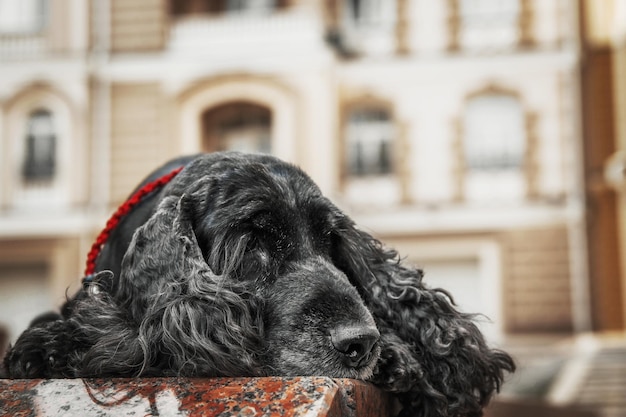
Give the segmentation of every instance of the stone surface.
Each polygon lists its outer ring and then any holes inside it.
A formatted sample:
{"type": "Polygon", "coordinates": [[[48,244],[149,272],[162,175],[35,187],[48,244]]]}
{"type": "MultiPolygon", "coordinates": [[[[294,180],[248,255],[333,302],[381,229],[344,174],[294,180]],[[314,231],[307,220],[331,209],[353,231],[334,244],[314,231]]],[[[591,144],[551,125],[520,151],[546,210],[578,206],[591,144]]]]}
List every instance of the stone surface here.
{"type": "Polygon", "coordinates": [[[0,416],[22,417],[51,416],[216,416],[224,417],[235,416],[250,417],[255,416],[296,416],[361,417],[390,415],[391,398],[370,384],[355,380],[320,377],[305,377],[287,378],[269,377],[265,378],[215,378],[209,379],[177,378],[99,379],[0,380],[0,416]]]}

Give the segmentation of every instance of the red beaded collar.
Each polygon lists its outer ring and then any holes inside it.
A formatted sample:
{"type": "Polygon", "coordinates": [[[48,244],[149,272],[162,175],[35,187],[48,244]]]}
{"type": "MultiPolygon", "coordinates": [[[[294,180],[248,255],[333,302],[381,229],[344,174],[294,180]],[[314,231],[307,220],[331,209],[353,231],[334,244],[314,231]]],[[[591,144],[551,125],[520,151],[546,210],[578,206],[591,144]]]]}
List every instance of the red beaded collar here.
{"type": "Polygon", "coordinates": [[[148,183],[134,193],[129,199],[124,202],[110,218],[107,222],[105,227],[100,233],[93,244],[87,258],[85,273],[85,279],[95,273],[95,262],[102,248],[107,241],[110,234],[124,217],[128,214],[133,207],[140,203],[143,198],[155,190],[160,188],[167,184],[172,179],[184,168],[180,167],[153,181],[148,183]]]}

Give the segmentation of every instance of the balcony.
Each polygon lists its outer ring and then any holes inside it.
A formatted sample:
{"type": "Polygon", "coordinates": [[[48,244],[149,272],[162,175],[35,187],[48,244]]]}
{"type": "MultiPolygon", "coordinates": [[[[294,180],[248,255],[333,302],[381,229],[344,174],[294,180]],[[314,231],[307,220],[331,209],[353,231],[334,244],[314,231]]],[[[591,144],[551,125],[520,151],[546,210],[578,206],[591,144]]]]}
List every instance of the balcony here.
{"type": "Polygon", "coordinates": [[[33,34],[0,34],[0,61],[19,59],[26,59],[41,56],[47,49],[47,40],[45,36],[39,33],[33,34]]]}
{"type": "Polygon", "coordinates": [[[250,62],[257,64],[276,60],[293,61],[295,56],[316,57],[329,52],[324,42],[324,26],[321,17],[316,13],[304,7],[296,7],[288,9],[258,14],[226,14],[218,15],[204,14],[175,17],[170,27],[170,34],[166,49],[167,53],[176,59],[192,58],[197,61],[198,57],[210,60],[212,64],[236,63],[245,67],[250,62]]]}

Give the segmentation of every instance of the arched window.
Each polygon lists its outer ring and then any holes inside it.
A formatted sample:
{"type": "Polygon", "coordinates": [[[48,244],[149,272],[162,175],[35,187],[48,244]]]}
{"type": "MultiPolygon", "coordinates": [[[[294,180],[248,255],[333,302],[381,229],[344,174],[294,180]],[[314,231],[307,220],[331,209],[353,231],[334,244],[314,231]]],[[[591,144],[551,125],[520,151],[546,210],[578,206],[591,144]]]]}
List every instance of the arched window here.
{"type": "Polygon", "coordinates": [[[56,157],[56,135],[53,116],[50,111],[43,109],[32,111],[29,116],[27,121],[25,143],[25,148],[22,170],[22,178],[25,183],[41,183],[52,182],[54,178],[57,164],[56,157]]]}
{"type": "Polygon", "coordinates": [[[232,150],[257,153],[271,153],[271,125],[272,121],[271,112],[267,107],[245,102],[228,103],[209,110],[202,115],[203,137],[203,151],[215,151],[232,150]]]}
{"type": "Polygon", "coordinates": [[[352,176],[385,175],[393,172],[392,144],[394,133],[393,122],[388,111],[381,107],[362,107],[350,111],[347,120],[345,135],[346,135],[346,166],[348,174],[352,176]]]}
{"type": "Polygon", "coordinates": [[[525,114],[518,98],[510,94],[493,92],[478,95],[468,100],[463,119],[463,151],[466,170],[465,175],[465,196],[470,200],[488,201],[518,199],[525,195],[527,186],[524,175],[524,167],[527,144],[525,120],[525,114]]]}
{"type": "Polygon", "coordinates": [[[75,120],[72,104],[63,94],[50,86],[40,83],[34,83],[10,98],[3,118],[7,140],[3,144],[6,150],[0,163],[6,169],[7,181],[5,181],[2,201],[7,207],[19,209],[24,208],[37,210],[54,208],[63,209],[86,195],[86,176],[81,174],[85,172],[83,142],[77,139],[80,135],[78,125],[75,120]]]}

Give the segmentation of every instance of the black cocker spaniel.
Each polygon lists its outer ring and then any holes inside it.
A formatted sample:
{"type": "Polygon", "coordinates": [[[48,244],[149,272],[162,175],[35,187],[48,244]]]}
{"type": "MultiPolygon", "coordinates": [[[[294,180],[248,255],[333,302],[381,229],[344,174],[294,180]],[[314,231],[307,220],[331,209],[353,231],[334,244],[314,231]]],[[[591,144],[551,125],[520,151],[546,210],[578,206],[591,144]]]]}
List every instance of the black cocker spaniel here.
{"type": "Polygon", "coordinates": [[[425,285],[422,271],[402,262],[395,251],[386,248],[372,236],[357,228],[351,219],[328,200],[306,174],[294,166],[269,156],[234,153],[217,153],[178,159],[157,170],[144,184],[183,164],[184,168],[168,184],[143,198],[114,228],[96,261],[96,273],[84,281],[84,288],[64,305],[60,314],[46,315],[33,322],[7,354],[3,362],[10,377],[177,376],[284,376],[319,375],[367,380],[394,394],[402,406],[402,415],[427,416],[478,416],[503,381],[505,373],[515,370],[513,359],[502,351],[489,348],[470,315],[458,311],[445,291],[425,285]]]}

